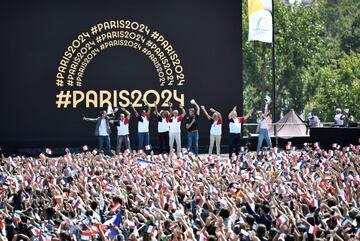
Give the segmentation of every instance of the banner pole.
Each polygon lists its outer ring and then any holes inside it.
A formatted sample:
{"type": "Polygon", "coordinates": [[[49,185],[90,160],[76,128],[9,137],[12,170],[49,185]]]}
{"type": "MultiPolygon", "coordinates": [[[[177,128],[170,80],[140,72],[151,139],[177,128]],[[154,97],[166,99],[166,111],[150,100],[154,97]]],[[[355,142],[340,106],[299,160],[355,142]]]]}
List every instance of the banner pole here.
{"type": "Polygon", "coordinates": [[[275,10],[274,1],[276,0],[272,0],[272,100],[273,98],[272,107],[272,121],[274,125],[274,134],[276,142],[276,147],[278,147],[278,138],[277,133],[276,118],[276,109],[275,111],[276,105],[275,106],[276,101],[276,98],[275,93],[276,89],[275,87],[276,79],[275,75],[276,71],[275,59],[275,10]]]}

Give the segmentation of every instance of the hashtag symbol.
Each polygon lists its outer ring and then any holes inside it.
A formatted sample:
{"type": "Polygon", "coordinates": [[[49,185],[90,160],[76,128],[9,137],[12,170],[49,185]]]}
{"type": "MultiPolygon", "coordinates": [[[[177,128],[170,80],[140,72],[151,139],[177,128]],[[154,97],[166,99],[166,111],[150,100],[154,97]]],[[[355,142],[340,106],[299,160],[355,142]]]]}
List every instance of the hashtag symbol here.
{"type": "Polygon", "coordinates": [[[92,26],[94,27],[91,27],[91,32],[94,36],[98,31],[98,30],[96,26],[92,26]]]}
{"type": "Polygon", "coordinates": [[[74,83],[73,80],[68,80],[67,83],[68,86],[73,86],[74,83]]]}
{"type": "Polygon", "coordinates": [[[101,43],[102,39],[101,36],[97,36],[99,37],[96,37],[96,41],[97,43],[101,43]]]}
{"type": "Polygon", "coordinates": [[[155,31],[155,33],[154,31],[151,35],[152,38],[156,40],[159,36],[159,33],[155,31]]]}
{"type": "Polygon", "coordinates": [[[70,91],[60,91],[60,93],[56,95],[57,100],[56,101],[57,108],[62,108],[60,107],[67,108],[68,105],[71,104],[71,95],[70,91]]]}
{"type": "Polygon", "coordinates": [[[82,83],[79,81],[77,81],[76,84],[79,88],[80,87],[82,86],[82,83]]]}
{"type": "Polygon", "coordinates": [[[146,46],[151,47],[152,46],[152,42],[153,41],[149,40],[146,42],[146,46]]]}
{"type": "Polygon", "coordinates": [[[56,81],[56,85],[60,87],[64,86],[63,85],[63,82],[65,81],[58,79],[56,81]]]}

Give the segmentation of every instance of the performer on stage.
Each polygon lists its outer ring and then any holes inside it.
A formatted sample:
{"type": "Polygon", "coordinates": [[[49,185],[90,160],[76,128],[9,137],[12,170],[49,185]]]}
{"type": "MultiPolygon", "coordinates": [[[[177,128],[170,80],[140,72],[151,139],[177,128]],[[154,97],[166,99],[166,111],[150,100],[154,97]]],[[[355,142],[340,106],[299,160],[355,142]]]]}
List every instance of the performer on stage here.
{"type": "Polygon", "coordinates": [[[155,108],[154,113],[157,118],[158,122],[158,137],[159,145],[158,143],[159,149],[159,153],[169,153],[169,124],[168,122],[170,117],[169,112],[170,111],[164,110],[160,110],[162,111],[158,112],[157,103],[155,103],[155,108]]]}
{"type": "Polygon", "coordinates": [[[268,96],[266,96],[265,99],[265,108],[264,113],[260,111],[258,111],[257,116],[257,121],[259,124],[259,132],[257,150],[257,154],[259,155],[263,140],[265,139],[268,146],[268,147],[272,147],[271,139],[270,139],[268,131],[268,128],[266,116],[268,112],[268,105],[270,104],[271,100],[272,99],[268,96]]]}
{"type": "Polygon", "coordinates": [[[181,150],[181,122],[184,117],[186,114],[186,112],[182,105],[179,106],[182,112],[180,116],[178,110],[172,110],[172,103],[169,103],[169,109],[170,113],[169,124],[170,127],[169,132],[169,143],[170,151],[174,150],[173,149],[174,141],[176,142],[176,150],[178,155],[180,154],[181,150]]]}
{"type": "Polygon", "coordinates": [[[220,113],[214,109],[210,107],[210,111],[213,113],[211,117],[206,110],[206,109],[202,104],[201,108],[203,111],[205,115],[210,121],[211,125],[210,134],[210,141],[209,152],[209,156],[212,155],[213,148],[214,144],[215,141],[216,145],[216,152],[219,157],[220,155],[220,149],[222,130],[222,117],[220,113]]]}
{"type": "Polygon", "coordinates": [[[188,150],[197,155],[199,154],[198,149],[199,133],[198,131],[197,120],[200,114],[200,108],[196,101],[192,99],[190,103],[195,105],[196,109],[196,113],[194,108],[189,108],[189,113],[186,118],[186,123],[188,146],[188,150]]]}
{"type": "Polygon", "coordinates": [[[112,156],[110,144],[110,137],[111,131],[110,126],[109,124],[110,120],[114,118],[113,116],[116,111],[117,113],[117,109],[115,109],[113,113],[109,114],[112,115],[110,118],[106,111],[102,111],[100,112],[100,116],[97,118],[89,118],[83,117],[84,122],[85,121],[92,122],[96,122],[96,125],[94,133],[95,133],[95,136],[98,136],[99,142],[99,151],[104,151],[104,153],[110,156],[112,156]]]}
{"type": "Polygon", "coordinates": [[[121,149],[123,145],[124,146],[124,150],[128,149],[130,150],[129,130],[129,122],[131,115],[131,113],[124,108],[121,108],[125,113],[121,113],[118,120],[110,120],[110,123],[115,124],[115,125],[117,128],[117,141],[116,154],[117,154],[121,153],[121,149]]]}
{"type": "Polygon", "coordinates": [[[228,116],[229,120],[230,143],[229,146],[229,158],[231,158],[233,153],[234,147],[236,156],[240,155],[239,154],[239,146],[241,138],[241,123],[243,123],[251,116],[254,111],[254,109],[253,109],[245,116],[237,116],[237,106],[234,106],[234,107],[228,116]]]}
{"type": "Polygon", "coordinates": [[[147,102],[144,102],[144,105],[148,107],[147,110],[148,111],[142,110],[141,115],[138,113],[132,103],[130,103],[133,110],[138,121],[138,150],[144,150],[147,145],[149,145],[150,141],[149,138],[149,122],[150,118],[151,108],[147,102]]]}

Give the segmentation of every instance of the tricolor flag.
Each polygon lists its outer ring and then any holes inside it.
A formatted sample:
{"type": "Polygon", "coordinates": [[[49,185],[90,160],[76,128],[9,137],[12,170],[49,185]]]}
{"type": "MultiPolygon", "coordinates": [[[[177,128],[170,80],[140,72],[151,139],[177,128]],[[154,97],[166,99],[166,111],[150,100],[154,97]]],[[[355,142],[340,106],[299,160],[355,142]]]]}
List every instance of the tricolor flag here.
{"type": "Polygon", "coordinates": [[[47,153],[45,154],[52,155],[52,150],[48,148],[46,148],[45,152],[47,153]]]}
{"type": "Polygon", "coordinates": [[[316,236],[316,234],[318,230],[319,229],[315,226],[310,225],[307,232],[310,234],[314,234],[312,235],[316,236]]]}
{"type": "Polygon", "coordinates": [[[280,225],[286,222],[288,219],[285,215],[282,214],[278,219],[278,222],[280,225]]]}
{"type": "Polygon", "coordinates": [[[156,230],[154,226],[152,225],[148,225],[145,231],[147,233],[154,233],[156,230]]]}
{"type": "Polygon", "coordinates": [[[141,159],[137,159],[137,163],[140,164],[140,167],[143,168],[143,169],[152,164],[154,164],[154,162],[146,160],[141,159]]]}
{"type": "Polygon", "coordinates": [[[259,41],[268,43],[272,43],[272,28],[273,30],[272,21],[272,0],[248,0],[248,6],[249,26],[249,30],[248,41],[259,41]]]}
{"type": "Polygon", "coordinates": [[[112,209],[113,212],[116,212],[121,209],[121,204],[119,203],[115,205],[112,209]]]}
{"type": "Polygon", "coordinates": [[[314,199],[312,199],[311,202],[312,207],[319,208],[320,204],[320,200],[314,199]]]}
{"type": "Polygon", "coordinates": [[[40,160],[45,161],[46,159],[46,157],[42,152],[39,156],[40,160]]]}

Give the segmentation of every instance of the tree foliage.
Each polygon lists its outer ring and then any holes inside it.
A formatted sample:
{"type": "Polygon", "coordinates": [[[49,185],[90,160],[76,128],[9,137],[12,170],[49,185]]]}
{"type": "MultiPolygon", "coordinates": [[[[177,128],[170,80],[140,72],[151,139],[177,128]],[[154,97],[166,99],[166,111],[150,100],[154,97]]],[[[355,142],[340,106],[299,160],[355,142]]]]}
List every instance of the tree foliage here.
{"type": "MultiPolygon", "coordinates": [[[[319,117],[324,121],[332,121],[335,107],[352,109],[358,121],[360,117],[359,101],[360,31],[360,0],[315,0],[309,5],[290,5],[275,0],[276,85],[276,112],[284,114],[292,108],[299,113],[312,108],[317,108],[319,117]]],[[[247,1],[243,1],[244,80],[244,100],[245,110],[255,107],[260,108],[263,96],[271,94],[271,44],[247,41],[248,31],[247,1]]]]}

